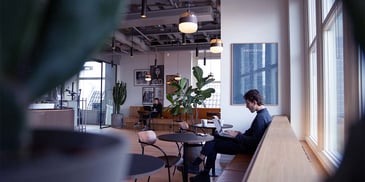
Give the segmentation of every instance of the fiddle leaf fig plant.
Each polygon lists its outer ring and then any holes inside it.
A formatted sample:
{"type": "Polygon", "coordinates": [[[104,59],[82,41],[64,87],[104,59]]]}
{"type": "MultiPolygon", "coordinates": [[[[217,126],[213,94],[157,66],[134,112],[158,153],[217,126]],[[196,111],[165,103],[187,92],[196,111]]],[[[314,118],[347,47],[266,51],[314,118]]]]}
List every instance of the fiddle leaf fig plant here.
{"type": "Polygon", "coordinates": [[[126,1],[122,0],[91,0],[87,1],[61,0],[43,0],[33,1],[23,0],[17,1],[3,0],[0,7],[0,20],[1,24],[0,35],[0,129],[0,160],[7,157],[20,158],[31,145],[31,134],[26,115],[29,104],[46,92],[63,83],[81,70],[84,63],[90,55],[98,50],[107,37],[117,26],[121,19],[126,1]]]}
{"type": "MultiPolygon", "coordinates": [[[[176,89],[174,93],[166,95],[167,100],[171,103],[168,107],[168,109],[172,115],[176,116],[179,115],[188,114],[192,115],[193,111],[193,108],[197,108],[198,105],[203,105],[205,108],[205,104],[204,102],[207,98],[211,97],[212,93],[216,93],[214,88],[209,88],[203,89],[203,87],[210,83],[214,81],[214,78],[208,77],[203,77],[203,71],[198,65],[192,68],[194,76],[196,80],[196,88],[187,85],[188,81],[187,78],[183,78],[178,82],[174,82],[170,85],[176,89]]],[[[197,118],[197,111],[196,116],[197,118]]]]}
{"type": "Polygon", "coordinates": [[[113,88],[113,99],[115,106],[115,112],[113,113],[120,114],[120,106],[124,104],[126,99],[127,95],[126,83],[122,81],[120,82],[116,82],[115,86],[113,88]]]}

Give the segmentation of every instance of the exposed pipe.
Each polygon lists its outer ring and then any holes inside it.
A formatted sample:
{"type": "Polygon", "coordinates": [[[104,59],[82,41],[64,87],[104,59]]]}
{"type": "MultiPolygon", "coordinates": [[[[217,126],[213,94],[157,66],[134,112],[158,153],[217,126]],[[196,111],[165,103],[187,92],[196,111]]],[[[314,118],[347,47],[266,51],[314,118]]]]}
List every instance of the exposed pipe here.
{"type": "Polygon", "coordinates": [[[151,42],[151,40],[137,28],[135,27],[132,28],[135,30],[142,36],[147,40],[150,42],[151,42]]]}

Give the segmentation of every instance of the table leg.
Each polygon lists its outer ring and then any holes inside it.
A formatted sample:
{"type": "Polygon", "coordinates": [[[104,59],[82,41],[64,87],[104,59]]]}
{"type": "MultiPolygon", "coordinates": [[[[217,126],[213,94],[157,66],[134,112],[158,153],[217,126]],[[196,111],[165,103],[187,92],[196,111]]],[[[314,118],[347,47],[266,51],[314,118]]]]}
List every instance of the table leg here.
{"type": "MultiPolygon", "coordinates": [[[[215,173],[215,161],[212,168],[212,177],[216,177],[217,175],[215,173]]],[[[216,131],[216,129],[214,128],[212,128],[212,135],[213,137],[216,131]]]]}
{"type": "Polygon", "coordinates": [[[183,170],[182,172],[183,182],[188,182],[188,157],[187,153],[188,155],[188,143],[184,143],[183,146],[184,150],[182,151],[184,152],[183,157],[183,170]]]}

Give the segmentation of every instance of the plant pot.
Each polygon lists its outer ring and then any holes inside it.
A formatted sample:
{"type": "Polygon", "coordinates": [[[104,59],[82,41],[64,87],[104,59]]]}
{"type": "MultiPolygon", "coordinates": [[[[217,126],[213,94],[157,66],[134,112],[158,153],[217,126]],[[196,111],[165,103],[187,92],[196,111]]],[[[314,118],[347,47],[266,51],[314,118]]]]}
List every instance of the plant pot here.
{"type": "Polygon", "coordinates": [[[129,164],[128,150],[129,148],[127,140],[113,136],[90,133],[84,133],[62,130],[33,130],[33,143],[30,157],[26,160],[22,160],[16,162],[8,160],[1,164],[0,173],[0,181],[5,182],[19,182],[23,181],[32,182],[84,182],[120,182],[126,174],[129,164]]]}
{"type": "Polygon", "coordinates": [[[123,125],[123,114],[112,114],[112,127],[117,128],[121,128],[123,125]]]}

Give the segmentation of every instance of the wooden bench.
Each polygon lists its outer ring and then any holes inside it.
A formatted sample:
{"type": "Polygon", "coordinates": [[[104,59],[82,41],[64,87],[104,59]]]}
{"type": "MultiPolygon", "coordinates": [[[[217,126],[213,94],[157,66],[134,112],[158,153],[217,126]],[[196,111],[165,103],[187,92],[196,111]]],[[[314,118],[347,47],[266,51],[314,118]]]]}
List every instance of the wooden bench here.
{"type": "Polygon", "coordinates": [[[218,182],[227,181],[260,182],[264,181],[277,182],[305,181],[306,182],[319,181],[319,175],[314,170],[313,166],[299,141],[296,137],[290,125],[288,118],[285,116],[274,116],[272,122],[266,131],[257,148],[253,156],[242,154],[236,155],[223,171],[217,180],[218,182]]]}
{"type": "MultiPolygon", "coordinates": [[[[171,130],[171,128],[179,128],[179,124],[177,122],[173,122],[174,118],[167,110],[166,112],[166,108],[164,108],[162,114],[162,118],[153,118],[151,123],[151,127],[155,130],[159,130],[166,131],[171,130]]],[[[128,117],[123,118],[124,126],[126,128],[132,128],[135,123],[139,121],[139,116],[138,111],[139,111],[143,110],[143,106],[130,106],[129,115],[128,117]]],[[[209,118],[207,113],[220,113],[220,108],[198,108],[198,118],[199,120],[205,118],[203,119],[209,118]]],[[[195,118],[195,116],[192,117],[195,118]]]]}

